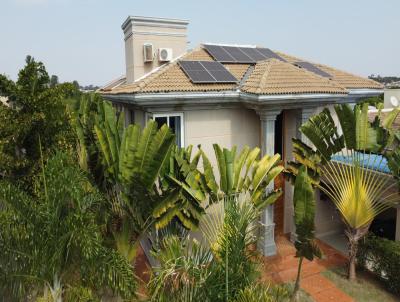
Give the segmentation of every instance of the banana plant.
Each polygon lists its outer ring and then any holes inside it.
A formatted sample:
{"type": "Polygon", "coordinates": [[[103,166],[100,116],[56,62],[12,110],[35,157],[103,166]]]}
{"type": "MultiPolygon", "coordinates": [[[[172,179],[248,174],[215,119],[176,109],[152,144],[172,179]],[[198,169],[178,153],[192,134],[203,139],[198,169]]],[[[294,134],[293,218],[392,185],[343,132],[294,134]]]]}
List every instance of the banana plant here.
{"type": "Polygon", "coordinates": [[[261,150],[258,147],[251,149],[247,146],[236,156],[237,149],[235,146],[230,150],[226,148],[222,148],[217,144],[213,145],[219,173],[219,184],[218,184],[210,161],[202,149],[201,151],[204,171],[201,179],[204,190],[210,195],[210,202],[213,203],[236,194],[245,193],[250,195],[250,199],[257,208],[261,209],[275,202],[282,193],[281,189],[274,190],[267,193],[267,186],[285,169],[279,163],[280,159],[280,155],[276,154],[272,156],[266,155],[259,159],[261,150]]]}
{"type": "Polygon", "coordinates": [[[399,112],[399,108],[393,109],[385,118],[381,118],[381,113],[371,122],[368,118],[368,104],[356,105],[353,110],[348,104],[334,106],[339,124],[337,126],[329,110],[325,109],[317,115],[312,117],[300,127],[300,131],[309,139],[313,146],[309,146],[297,139],[293,139],[295,162],[289,163],[288,169],[292,175],[298,175],[300,165],[306,166],[313,184],[326,193],[338,209],[347,227],[346,234],[349,241],[349,279],[356,279],[355,265],[358,242],[368,231],[370,225],[374,218],[385,210],[399,202],[397,193],[390,193],[396,184],[390,181],[389,177],[383,177],[371,169],[371,165],[380,167],[386,158],[393,176],[398,179],[400,168],[399,133],[391,127],[399,112]],[[339,134],[338,126],[343,130],[339,134]],[[347,162],[339,161],[346,158],[347,162]]]}
{"type": "Polygon", "coordinates": [[[202,173],[197,169],[201,154],[199,150],[191,159],[193,147],[191,145],[186,148],[173,147],[171,153],[168,164],[161,175],[161,179],[162,199],[153,210],[153,216],[156,220],[155,225],[157,229],[165,228],[175,217],[181,222],[185,228],[192,230],[197,229],[201,217],[205,212],[202,203],[206,200],[206,196],[202,188],[200,180],[202,173]]]}
{"type": "Polygon", "coordinates": [[[117,113],[110,103],[103,100],[97,96],[86,97],[75,115],[75,123],[81,156],[82,168],[90,172],[97,183],[108,195],[112,203],[111,208],[120,221],[111,225],[125,225],[128,219],[133,226],[129,229],[131,236],[119,236],[115,233],[114,238],[132,240],[140,235],[144,230],[153,225],[158,229],[165,227],[174,219],[178,219],[187,229],[196,229],[200,217],[204,211],[200,203],[206,198],[199,184],[200,173],[197,169],[200,156],[199,152],[191,160],[192,146],[185,149],[178,148],[174,143],[174,133],[165,125],[158,127],[155,121],[149,120],[143,131],[139,125],[130,125],[125,128],[124,115],[117,113]],[[96,177],[94,171],[101,171],[100,175],[104,175],[103,179],[96,177]],[[93,168],[92,163],[96,163],[97,169],[93,168]]]}
{"type": "Polygon", "coordinates": [[[300,284],[301,271],[302,263],[304,258],[312,262],[315,257],[321,258],[321,251],[314,241],[315,237],[315,226],[314,222],[315,214],[315,193],[310,179],[308,175],[306,166],[302,166],[300,169],[295,181],[293,198],[294,206],[294,219],[297,237],[295,243],[296,255],[299,259],[298,270],[295,284],[292,296],[292,301],[297,301],[300,284]]]}

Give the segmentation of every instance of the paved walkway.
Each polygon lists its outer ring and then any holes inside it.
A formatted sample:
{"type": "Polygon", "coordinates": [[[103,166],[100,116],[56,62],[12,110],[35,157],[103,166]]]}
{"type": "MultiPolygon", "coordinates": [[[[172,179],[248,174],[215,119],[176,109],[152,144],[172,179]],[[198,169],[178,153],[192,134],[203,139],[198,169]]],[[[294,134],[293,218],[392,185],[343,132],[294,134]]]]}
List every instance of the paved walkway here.
{"type": "MultiPolygon", "coordinates": [[[[323,258],[312,261],[304,260],[302,265],[301,288],[307,292],[316,302],[338,301],[343,302],[350,302],[354,300],[335,286],[336,285],[319,273],[331,268],[346,265],[347,261],[345,256],[331,247],[318,240],[318,244],[323,252],[323,258]]],[[[268,257],[263,258],[265,270],[262,279],[278,283],[284,283],[296,280],[298,262],[298,258],[294,257],[296,251],[292,243],[286,237],[282,236],[277,238],[276,242],[278,251],[276,256],[268,257]]]]}

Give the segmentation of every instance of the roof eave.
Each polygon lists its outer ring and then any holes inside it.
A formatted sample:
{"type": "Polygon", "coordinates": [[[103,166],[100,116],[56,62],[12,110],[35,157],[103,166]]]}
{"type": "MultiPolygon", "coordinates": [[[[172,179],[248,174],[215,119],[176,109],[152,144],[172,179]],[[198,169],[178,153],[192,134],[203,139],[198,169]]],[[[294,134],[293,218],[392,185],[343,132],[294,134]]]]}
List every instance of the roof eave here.
{"type": "Polygon", "coordinates": [[[222,92],[194,92],[188,93],[184,92],[172,93],[157,93],[135,94],[103,94],[103,97],[109,100],[114,101],[142,106],[170,105],[181,104],[201,104],[240,103],[263,105],[287,105],[299,107],[305,104],[311,105],[317,100],[320,105],[342,102],[350,102],[348,99],[348,94],[326,94],[322,93],[318,94],[292,94],[270,95],[258,95],[235,91],[226,91],[222,92]],[[292,100],[296,100],[295,104],[292,100]]]}

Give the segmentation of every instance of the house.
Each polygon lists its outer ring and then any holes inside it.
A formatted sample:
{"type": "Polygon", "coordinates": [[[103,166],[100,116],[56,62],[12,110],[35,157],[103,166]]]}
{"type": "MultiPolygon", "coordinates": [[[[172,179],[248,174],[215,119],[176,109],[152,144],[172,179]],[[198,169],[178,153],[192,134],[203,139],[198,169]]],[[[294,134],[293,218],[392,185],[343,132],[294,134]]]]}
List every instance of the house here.
{"type": "MultiPolygon", "coordinates": [[[[126,115],[126,120],[144,125],[149,118],[155,119],[159,124],[168,124],[176,134],[178,144],[182,146],[201,144],[203,149],[213,158],[212,144],[216,143],[228,148],[236,144],[239,148],[245,145],[252,147],[259,146],[264,154],[280,153],[284,162],[292,160],[292,137],[300,137],[299,126],[313,114],[319,112],[323,107],[341,103],[354,103],[362,98],[382,94],[383,86],[375,81],[357,76],[331,67],[306,60],[264,47],[252,45],[228,45],[204,43],[191,50],[187,50],[187,33],[188,21],[183,20],[129,16],[122,26],[125,42],[126,75],[111,82],[101,89],[101,93],[126,115]]],[[[284,197],[273,206],[269,207],[262,216],[265,225],[263,251],[265,255],[273,255],[276,250],[274,239],[274,233],[292,233],[293,226],[292,186],[280,178],[275,184],[284,187],[284,197]]],[[[324,236],[341,231],[342,223],[332,203],[323,201],[323,195],[317,203],[316,228],[317,236],[324,236]]]]}

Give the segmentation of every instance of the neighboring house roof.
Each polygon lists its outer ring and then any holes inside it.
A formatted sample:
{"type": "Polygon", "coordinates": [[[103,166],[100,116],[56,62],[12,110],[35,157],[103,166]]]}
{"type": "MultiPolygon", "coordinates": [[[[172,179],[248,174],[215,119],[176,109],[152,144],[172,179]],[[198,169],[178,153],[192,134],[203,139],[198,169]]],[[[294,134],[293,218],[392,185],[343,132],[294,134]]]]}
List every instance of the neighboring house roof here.
{"type": "MultiPolygon", "coordinates": [[[[398,114],[393,122],[392,127],[395,130],[400,130],[400,114],[398,114]]],[[[385,109],[381,110],[380,117],[381,121],[383,121],[386,117],[393,109],[394,108],[387,108],[389,109],[385,109]]],[[[375,118],[378,114],[378,110],[370,110],[368,113],[368,118],[370,122],[373,122],[375,118]]]]}
{"type": "Polygon", "coordinates": [[[383,89],[382,85],[372,80],[367,79],[320,64],[313,64],[331,75],[331,79],[324,77],[302,68],[296,66],[293,62],[305,61],[279,52],[276,53],[288,62],[272,59],[260,61],[255,64],[223,64],[239,81],[239,83],[204,83],[200,84],[192,83],[177,63],[181,60],[213,61],[213,59],[204,48],[200,47],[188,52],[179,58],[162,66],[130,84],[121,83],[117,86],[108,85],[102,88],[101,92],[105,94],[130,94],[180,92],[191,92],[240,91],[251,94],[264,95],[303,94],[347,94],[349,89],[383,89]]]}

